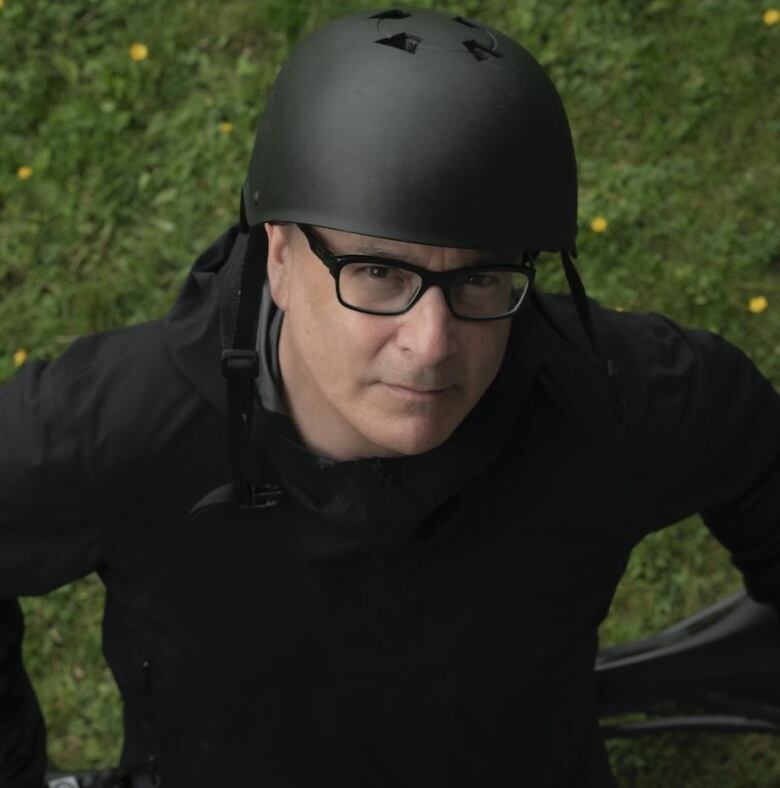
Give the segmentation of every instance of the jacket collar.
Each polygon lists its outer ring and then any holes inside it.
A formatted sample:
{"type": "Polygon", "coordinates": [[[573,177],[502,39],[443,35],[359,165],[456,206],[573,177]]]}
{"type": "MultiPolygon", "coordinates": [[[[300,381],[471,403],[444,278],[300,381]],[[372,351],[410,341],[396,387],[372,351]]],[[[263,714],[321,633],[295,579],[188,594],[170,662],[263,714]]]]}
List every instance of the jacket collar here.
{"type": "MultiPolygon", "coordinates": [[[[534,416],[527,412],[532,393],[549,396],[578,423],[595,426],[611,420],[611,382],[598,372],[594,360],[587,355],[587,340],[581,330],[569,298],[535,293],[519,316],[514,319],[507,353],[496,379],[476,407],[444,444],[422,455],[382,460],[369,459],[335,463],[322,460],[297,443],[276,415],[265,412],[256,396],[253,422],[254,468],[258,483],[264,483],[269,473],[281,476],[284,488],[303,506],[328,523],[350,543],[387,546],[410,539],[418,524],[433,510],[487,472],[508,440],[519,440],[523,432],[511,428],[534,416]]],[[[221,343],[218,296],[221,272],[239,236],[236,225],[221,236],[195,262],[174,305],[163,320],[163,335],[177,368],[212,406],[225,416],[227,412],[226,383],[221,374],[221,343]]]]}

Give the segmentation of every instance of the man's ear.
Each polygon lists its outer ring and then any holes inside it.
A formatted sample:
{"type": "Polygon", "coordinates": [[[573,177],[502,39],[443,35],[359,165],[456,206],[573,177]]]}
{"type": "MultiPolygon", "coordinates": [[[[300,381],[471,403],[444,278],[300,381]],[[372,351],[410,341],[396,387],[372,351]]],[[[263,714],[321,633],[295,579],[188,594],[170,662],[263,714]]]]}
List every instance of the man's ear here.
{"type": "Polygon", "coordinates": [[[271,224],[265,221],[264,226],[268,239],[267,273],[270,291],[273,301],[280,310],[286,311],[288,302],[291,277],[291,267],[293,262],[291,252],[292,225],[271,224]]]}

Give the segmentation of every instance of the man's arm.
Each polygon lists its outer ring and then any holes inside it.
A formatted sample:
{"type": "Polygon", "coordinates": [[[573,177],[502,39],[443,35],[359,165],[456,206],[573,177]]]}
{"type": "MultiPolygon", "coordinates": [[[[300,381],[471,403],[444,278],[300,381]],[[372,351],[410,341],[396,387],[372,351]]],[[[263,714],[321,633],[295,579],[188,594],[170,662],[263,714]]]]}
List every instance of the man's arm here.
{"type": "Polygon", "coordinates": [[[721,339],[719,343],[717,365],[710,357],[710,383],[711,397],[706,428],[713,448],[721,456],[720,491],[712,495],[712,502],[699,511],[703,520],[713,534],[730,551],[733,564],[742,572],[747,591],[756,601],[770,603],[780,612],[780,395],[742,351],[721,339]]]}
{"type": "Polygon", "coordinates": [[[0,785],[16,788],[41,788],[41,769],[46,765],[46,733],[44,723],[36,697],[22,664],[21,647],[24,626],[22,614],[17,600],[0,600],[0,785]]]}
{"type": "Polygon", "coordinates": [[[734,565],[742,572],[747,590],[754,600],[772,604],[780,615],[780,458],[744,493],[729,503],[701,512],[703,519],[711,531],[731,553],[734,565]]]}
{"type": "Polygon", "coordinates": [[[66,406],[67,398],[78,391],[73,382],[79,378],[79,352],[72,349],[54,363],[35,361],[22,368],[11,381],[0,388],[0,785],[4,788],[40,788],[46,764],[46,737],[40,709],[22,663],[23,618],[16,596],[41,594],[86,575],[98,565],[100,544],[99,530],[85,510],[83,455],[80,436],[75,435],[66,406]]]}
{"type": "Polygon", "coordinates": [[[708,331],[684,328],[663,317],[669,331],[666,359],[675,362],[665,367],[668,375],[673,370],[686,370],[677,417],[680,421],[679,438],[668,459],[674,473],[687,484],[686,496],[716,538],[730,551],[734,565],[742,572],[747,590],[756,601],[771,603],[780,611],[780,394],[742,350],[716,334],[708,331]],[[688,423],[695,425],[689,433],[682,425],[688,423]]]}

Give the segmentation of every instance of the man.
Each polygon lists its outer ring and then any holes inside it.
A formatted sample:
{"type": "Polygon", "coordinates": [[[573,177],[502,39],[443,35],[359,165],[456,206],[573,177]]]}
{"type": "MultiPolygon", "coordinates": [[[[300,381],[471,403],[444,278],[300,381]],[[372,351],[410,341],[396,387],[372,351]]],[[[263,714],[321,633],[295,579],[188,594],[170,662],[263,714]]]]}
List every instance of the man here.
{"type": "MultiPolygon", "coordinates": [[[[82,338],[53,363],[30,363],[0,393],[0,597],[37,594],[97,570],[107,587],[104,647],[124,700],[126,781],[137,786],[329,785],[356,786],[614,786],[597,722],[593,668],[598,632],[632,547],[648,533],[697,512],[731,551],[755,599],[779,603],[777,526],[780,507],[780,397],[742,352],[710,332],[686,329],[659,315],[620,314],[587,299],[570,259],[576,252],[576,168],[569,129],[559,96],[537,62],[515,41],[473,20],[426,10],[392,10],[344,16],[307,38],[280,72],[261,123],[242,196],[240,221],[199,257],[172,311],[162,320],[82,338]],[[573,297],[534,291],[534,262],[540,251],[560,252],[573,297]]],[[[41,783],[43,743],[39,716],[17,654],[21,627],[16,607],[7,606],[3,659],[5,695],[0,764],[3,785],[24,788],[41,783]]]]}

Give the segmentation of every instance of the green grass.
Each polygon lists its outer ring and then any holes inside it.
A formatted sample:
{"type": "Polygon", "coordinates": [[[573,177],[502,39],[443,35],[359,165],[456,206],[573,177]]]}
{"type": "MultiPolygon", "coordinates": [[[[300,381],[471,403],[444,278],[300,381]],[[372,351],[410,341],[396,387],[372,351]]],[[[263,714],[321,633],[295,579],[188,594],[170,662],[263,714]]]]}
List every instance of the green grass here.
{"type": "MultiPolygon", "coordinates": [[[[154,2],[5,0],[0,19],[0,382],[15,374],[14,353],[23,348],[31,358],[54,358],[79,335],[158,318],[167,312],[195,255],[236,218],[238,194],[266,92],[291,45],[330,18],[377,3],[257,1],[154,2]],[[149,46],[149,59],[135,64],[127,49],[136,40],[149,46]],[[30,179],[18,179],[17,169],[32,166],[30,179]],[[223,120],[234,124],[232,133],[219,132],[223,120]]],[[[526,0],[515,3],[488,1],[423,4],[476,17],[516,37],[545,64],[564,97],[578,153],[580,188],[579,270],[589,293],[609,307],[661,312],[686,325],[713,329],[744,349],[776,386],[780,384],[780,93],[780,26],[762,23],[763,5],[752,1],[526,0]],[[770,306],[758,315],[747,310],[747,300],[763,294],[770,306]],[[589,224],[599,214],[608,220],[605,233],[593,233],[589,224]]],[[[108,764],[118,758],[121,736],[119,697],[100,652],[101,585],[90,577],[40,599],[23,599],[28,629],[24,656],[49,722],[51,756],[64,765],[108,764]]],[[[601,635],[605,644],[647,634],[740,587],[740,576],[697,517],[647,538],[634,552],[601,635]]],[[[683,736],[609,743],[613,768],[625,786],[777,786],[780,782],[780,744],[769,736],[683,736]]],[[[538,274],[542,289],[566,290],[561,268],[551,255],[538,274]]]]}

